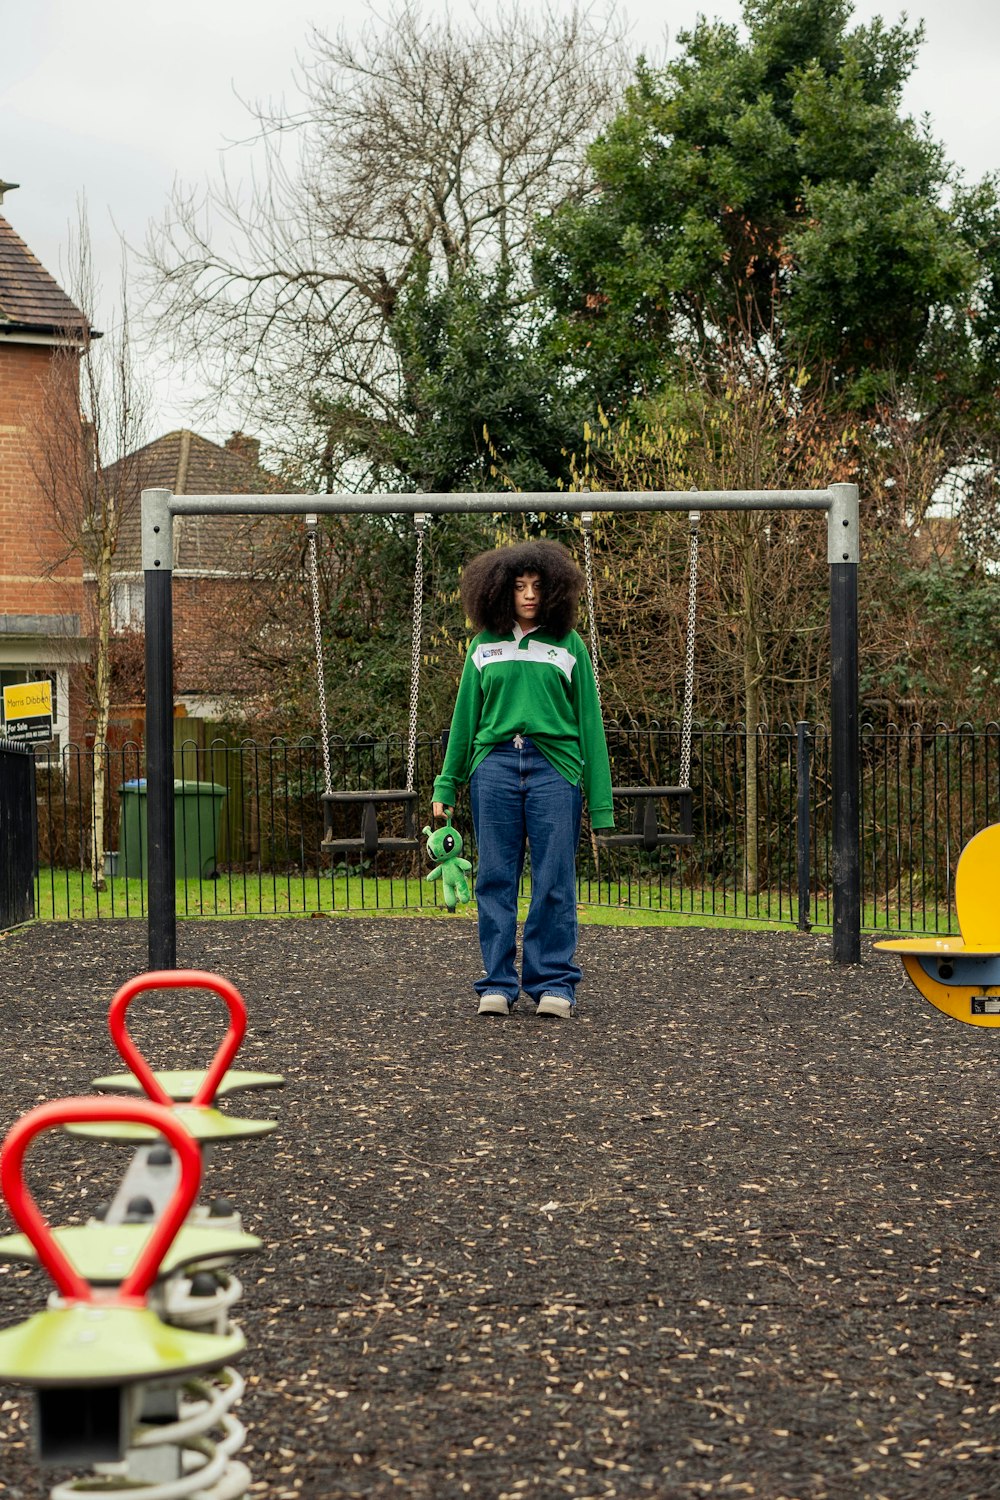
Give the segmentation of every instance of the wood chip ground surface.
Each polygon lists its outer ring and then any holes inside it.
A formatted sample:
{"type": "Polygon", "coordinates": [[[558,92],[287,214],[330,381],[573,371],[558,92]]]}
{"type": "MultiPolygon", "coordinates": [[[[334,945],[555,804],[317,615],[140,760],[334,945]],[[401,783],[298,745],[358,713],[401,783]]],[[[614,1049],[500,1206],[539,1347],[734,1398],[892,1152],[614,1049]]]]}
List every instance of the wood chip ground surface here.
{"type": "MultiPolygon", "coordinates": [[[[247,1448],[256,1494],[283,1500],[407,1496],[413,1500],[731,1496],[784,1500],[1000,1496],[996,1097],[997,1033],[951,1022],[917,997],[894,959],[868,951],[860,968],[834,967],[828,939],[796,934],[584,928],[579,1019],[542,1023],[523,1002],[510,1021],[477,1019],[469,982],[480,972],[473,923],[403,919],[181,923],[177,961],[227,974],[246,994],[252,1023],[238,1065],[285,1073],[284,1093],[235,1096],[225,1110],[279,1119],[276,1135],[215,1151],[205,1192],[231,1195],[267,1250],[243,1266],[247,1448]]],[[[117,1069],[105,1019],[116,985],[145,967],[145,927],[112,923],[31,926],[0,938],[2,1128],[38,1101],[88,1090],[90,1078],[117,1069]]],[[[129,1150],[48,1135],[31,1150],[29,1180],[57,1221],[80,1220],[120,1179],[129,1150]]],[[[222,1011],[190,994],[162,992],[133,1007],[134,1032],[156,1066],[189,1066],[207,1059],[222,1028],[222,1011]]],[[[48,1493],[31,1455],[31,1398],[0,1386],[0,1496],[33,1500],[48,1493]]],[[[48,1284],[40,1271],[0,1267],[0,1324],[19,1321],[42,1307],[48,1284]]]]}

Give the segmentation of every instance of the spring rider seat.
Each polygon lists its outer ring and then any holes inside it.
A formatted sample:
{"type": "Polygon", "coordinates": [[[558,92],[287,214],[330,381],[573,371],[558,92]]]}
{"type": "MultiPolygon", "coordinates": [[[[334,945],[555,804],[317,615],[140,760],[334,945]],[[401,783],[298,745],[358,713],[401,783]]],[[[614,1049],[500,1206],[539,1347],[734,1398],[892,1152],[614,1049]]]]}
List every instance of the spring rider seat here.
{"type": "Polygon", "coordinates": [[[1000,1026],[1000,824],[991,825],[974,836],[963,850],[956,869],[955,898],[961,936],[892,939],[873,944],[879,949],[900,955],[906,973],[923,997],[945,1014],[974,1026],[1000,1026]]]}

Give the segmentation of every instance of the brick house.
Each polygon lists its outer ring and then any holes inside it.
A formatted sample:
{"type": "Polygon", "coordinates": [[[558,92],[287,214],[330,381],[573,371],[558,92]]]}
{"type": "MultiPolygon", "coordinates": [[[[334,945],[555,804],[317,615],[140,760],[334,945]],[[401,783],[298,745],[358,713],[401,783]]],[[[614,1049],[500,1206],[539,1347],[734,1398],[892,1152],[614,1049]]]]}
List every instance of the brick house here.
{"type": "MultiPolygon", "coordinates": [[[[43,441],[54,380],[68,383],[58,391],[63,411],[79,410],[79,351],[88,332],[82,313],[38,261],[7,220],[0,215],[0,686],[48,677],[52,683],[56,749],[89,742],[83,670],[92,650],[94,578],[67,538],[66,516],[61,531],[43,485],[43,441]]],[[[143,717],[143,579],[140,556],[139,495],[143,487],[163,486],[177,493],[258,493],[283,487],[259,467],[257,442],[237,432],[222,446],[189,431],[175,431],[156,440],[105,471],[113,484],[117,470],[123,489],[118,497],[122,518],[114,564],[112,628],[125,652],[127,669],[117,689],[113,678],[112,739],[141,737],[143,717]]],[[[213,718],[223,692],[239,691],[242,662],[226,641],[225,616],[252,561],[254,540],[265,535],[268,523],[235,517],[184,517],[175,522],[174,617],[176,713],[213,718]]],[[[87,442],[81,418],[80,441],[87,442]]]]}
{"type": "MultiPolygon", "coordinates": [[[[79,665],[87,656],[84,586],[81,558],[68,550],[66,537],[59,531],[39,479],[46,393],[53,379],[79,381],[75,352],[87,331],[83,315],[0,214],[0,686],[49,677],[53,687],[53,712],[57,746],[77,737],[82,727],[83,701],[79,686],[79,665]]],[[[0,183],[0,204],[11,185],[0,183]]]]}
{"type": "MultiPolygon", "coordinates": [[[[174,520],[173,617],[176,712],[199,718],[214,719],[224,698],[243,687],[243,664],[237,650],[229,644],[226,626],[227,612],[247,598],[243,580],[251,569],[256,548],[272,530],[273,522],[229,516],[180,516],[174,520]]],[[[113,585],[113,626],[118,632],[143,629],[144,581],[141,566],[139,494],[142,488],[163,487],[177,494],[227,494],[264,493],[284,487],[258,464],[259,442],[236,432],[221,446],[187,429],[169,433],[128,457],[132,493],[122,495],[123,517],[113,585]]]]}

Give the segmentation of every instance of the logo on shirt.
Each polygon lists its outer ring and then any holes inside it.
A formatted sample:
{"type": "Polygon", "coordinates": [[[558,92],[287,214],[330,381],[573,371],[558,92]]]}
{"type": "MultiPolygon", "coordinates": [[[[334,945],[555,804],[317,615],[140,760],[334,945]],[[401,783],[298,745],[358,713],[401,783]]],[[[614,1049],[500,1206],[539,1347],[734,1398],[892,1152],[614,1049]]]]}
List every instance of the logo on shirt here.
{"type": "Polygon", "coordinates": [[[542,666],[560,671],[568,681],[572,681],[575,659],[571,651],[564,647],[535,639],[531,635],[522,633],[520,637],[506,641],[483,643],[475,647],[472,657],[476,669],[482,672],[486,666],[506,669],[510,667],[519,671],[525,667],[542,666]]]}

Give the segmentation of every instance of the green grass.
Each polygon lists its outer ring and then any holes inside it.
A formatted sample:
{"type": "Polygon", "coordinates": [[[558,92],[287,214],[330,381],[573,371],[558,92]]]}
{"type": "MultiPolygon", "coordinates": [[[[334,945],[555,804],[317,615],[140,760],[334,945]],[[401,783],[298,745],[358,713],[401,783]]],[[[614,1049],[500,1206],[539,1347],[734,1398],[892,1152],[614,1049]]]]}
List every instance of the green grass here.
{"type": "MultiPolygon", "coordinates": [[[[427,901],[428,887],[416,879],[373,879],[356,875],[314,878],[222,874],[217,881],[179,880],[176,887],[176,909],[179,918],[305,917],[378,915],[473,920],[475,903],[450,914],[444,906],[427,901]]],[[[726,929],[789,930],[794,925],[786,894],[780,910],[776,897],[746,898],[742,895],[687,889],[675,907],[661,905],[657,886],[632,884],[626,900],[610,901],[617,887],[601,887],[605,901],[584,901],[579,908],[580,921],[588,925],[692,927],[726,929]]],[[[148,892],[139,879],[110,878],[100,893],[94,891],[87,873],[42,869],[36,884],[36,914],[39,920],[67,920],[125,918],[145,920],[148,892]]],[[[949,913],[928,906],[925,925],[920,922],[923,913],[900,912],[867,902],[861,921],[866,932],[949,930],[949,913]]],[[[832,911],[828,898],[815,901],[811,918],[815,931],[831,929],[832,911]]],[[[527,898],[520,903],[522,918],[527,910],[527,898]]]]}
{"type": "MultiPolygon", "coordinates": [[[[176,883],[176,909],[179,917],[311,916],[327,914],[332,907],[339,912],[373,913],[406,907],[405,914],[436,909],[419,905],[424,894],[418,881],[336,877],[332,885],[329,876],[321,880],[314,878],[222,874],[217,880],[180,879],[176,883]]],[[[36,913],[40,919],[145,918],[148,897],[145,882],[137,878],[109,877],[102,892],[95,892],[88,873],[45,869],[36,880],[36,913]]]]}

